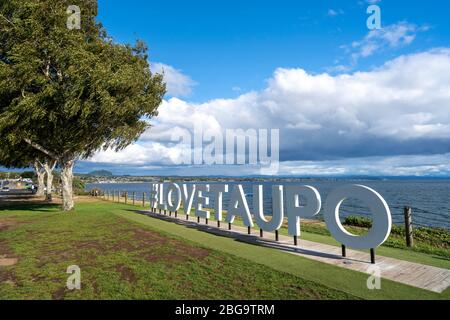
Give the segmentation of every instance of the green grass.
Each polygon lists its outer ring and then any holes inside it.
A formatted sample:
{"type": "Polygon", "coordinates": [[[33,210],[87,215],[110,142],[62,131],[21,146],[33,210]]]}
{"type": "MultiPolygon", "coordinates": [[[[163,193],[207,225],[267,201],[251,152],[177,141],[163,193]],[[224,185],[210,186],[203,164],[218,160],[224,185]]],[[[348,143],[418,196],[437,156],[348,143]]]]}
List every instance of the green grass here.
{"type": "Polygon", "coordinates": [[[19,258],[17,265],[0,266],[0,298],[5,299],[250,299],[356,299],[353,295],[292,274],[272,269],[267,266],[186,240],[148,226],[124,219],[121,215],[134,214],[126,211],[127,206],[102,203],[80,203],[75,213],[60,213],[58,207],[49,205],[24,205],[20,207],[11,207],[0,211],[0,255],[19,258]],[[71,265],[78,265],[81,269],[82,290],[69,291],[65,288],[68,275],[65,270],[71,265]]]}
{"type": "Polygon", "coordinates": [[[0,211],[0,221],[12,221],[19,222],[0,232],[0,250],[9,250],[8,255],[20,258],[15,266],[0,267],[0,297],[8,299],[49,299],[53,298],[76,299],[226,299],[450,299],[450,290],[438,294],[383,279],[381,290],[368,290],[366,286],[367,275],[293,255],[273,249],[248,244],[173,223],[137,214],[134,206],[101,201],[90,203],[79,203],[75,213],[60,213],[56,207],[42,206],[23,206],[20,211],[15,207],[0,211]],[[72,264],[80,265],[82,273],[82,291],[71,291],[65,290],[66,268],[72,264]]]}

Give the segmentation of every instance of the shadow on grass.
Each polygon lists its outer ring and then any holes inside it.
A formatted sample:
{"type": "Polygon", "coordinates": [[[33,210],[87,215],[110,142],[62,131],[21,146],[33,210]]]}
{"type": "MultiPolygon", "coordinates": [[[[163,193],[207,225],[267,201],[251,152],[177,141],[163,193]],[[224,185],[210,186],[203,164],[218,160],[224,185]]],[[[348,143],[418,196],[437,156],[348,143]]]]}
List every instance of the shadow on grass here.
{"type": "Polygon", "coordinates": [[[59,204],[44,202],[46,201],[41,201],[43,202],[25,203],[13,203],[15,202],[7,203],[0,203],[0,212],[5,211],[21,211],[44,212],[56,212],[60,210],[60,206],[59,204]]]}
{"type": "Polygon", "coordinates": [[[296,247],[288,244],[265,238],[262,238],[253,234],[249,235],[237,231],[222,229],[211,225],[199,224],[197,222],[189,220],[183,220],[180,218],[176,218],[172,216],[154,213],[147,211],[127,209],[127,211],[147,216],[168,222],[175,223],[182,226],[218,236],[234,239],[236,241],[248,244],[266,247],[280,250],[288,252],[331,259],[360,262],[368,262],[363,260],[353,259],[348,257],[344,258],[339,255],[310,250],[302,248],[300,241],[300,246],[296,247]]]}

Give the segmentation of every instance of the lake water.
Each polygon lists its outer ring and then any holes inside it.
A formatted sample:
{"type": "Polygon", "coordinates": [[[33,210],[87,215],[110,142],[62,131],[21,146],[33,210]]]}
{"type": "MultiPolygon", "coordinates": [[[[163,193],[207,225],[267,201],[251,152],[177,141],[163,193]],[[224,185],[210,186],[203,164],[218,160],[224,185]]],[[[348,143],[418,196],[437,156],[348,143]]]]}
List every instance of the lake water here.
{"type": "MultiPolygon", "coordinates": [[[[400,225],[404,223],[403,214],[403,210],[404,206],[410,206],[413,210],[413,223],[417,226],[428,226],[439,227],[450,229],[450,180],[432,180],[428,181],[394,180],[383,181],[363,180],[340,180],[336,181],[328,180],[314,180],[303,182],[267,182],[259,183],[264,185],[264,208],[267,215],[271,215],[271,186],[280,184],[287,185],[292,184],[313,186],[319,191],[322,198],[322,205],[330,191],[341,185],[350,184],[362,184],[374,189],[384,197],[391,210],[393,222],[400,225]]],[[[146,192],[146,199],[148,199],[150,190],[150,183],[130,183],[124,184],[112,183],[110,184],[87,184],[87,190],[98,188],[104,190],[110,190],[136,192],[136,199],[142,199],[142,193],[146,192]]],[[[370,216],[367,208],[361,203],[352,199],[348,199],[341,205],[341,217],[359,214],[365,216],[370,216]]],[[[243,187],[246,193],[250,209],[252,208],[252,185],[257,183],[247,182],[239,182],[243,187]]],[[[224,194],[224,206],[225,209],[229,199],[227,194],[224,194]]],[[[238,182],[226,182],[231,187],[238,182]]],[[[321,219],[321,212],[317,217],[321,219]]]]}

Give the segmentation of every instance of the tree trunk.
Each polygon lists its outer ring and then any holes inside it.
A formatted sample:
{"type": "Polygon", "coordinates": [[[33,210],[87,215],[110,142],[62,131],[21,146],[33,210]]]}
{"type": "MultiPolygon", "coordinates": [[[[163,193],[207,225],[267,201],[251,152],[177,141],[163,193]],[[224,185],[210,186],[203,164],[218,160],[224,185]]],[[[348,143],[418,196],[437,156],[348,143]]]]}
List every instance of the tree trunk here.
{"type": "Polygon", "coordinates": [[[48,201],[52,201],[53,180],[53,171],[56,165],[56,161],[51,165],[47,162],[45,162],[44,167],[45,170],[47,175],[46,188],[46,200],[48,201]]]}
{"type": "Polygon", "coordinates": [[[37,162],[35,162],[34,167],[35,167],[35,171],[37,176],[38,184],[36,195],[37,196],[41,197],[44,196],[45,190],[45,185],[44,181],[45,177],[45,173],[42,169],[41,165],[37,162]]]}
{"type": "Polygon", "coordinates": [[[51,202],[52,201],[52,197],[53,181],[53,174],[50,170],[50,172],[47,172],[47,177],[46,186],[47,190],[46,195],[46,200],[51,202]]]}
{"type": "Polygon", "coordinates": [[[73,174],[74,160],[67,160],[60,163],[61,167],[61,172],[62,194],[62,211],[70,211],[74,209],[73,188],[73,174]]]}

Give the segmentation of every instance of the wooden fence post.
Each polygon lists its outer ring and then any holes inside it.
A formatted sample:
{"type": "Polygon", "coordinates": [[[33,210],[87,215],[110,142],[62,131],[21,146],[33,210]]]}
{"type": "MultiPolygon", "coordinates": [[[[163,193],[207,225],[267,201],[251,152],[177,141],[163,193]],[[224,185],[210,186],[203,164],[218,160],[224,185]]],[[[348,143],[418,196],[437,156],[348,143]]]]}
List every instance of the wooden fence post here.
{"type": "Polygon", "coordinates": [[[145,192],[143,192],[142,202],[142,206],[145,207],[145,192]]]}
{"type": "Polygon", "coordinates": [[[129,203],[128,202],[128,192],[125,192],[125,204],[129,203]]]}
{"type": "Polygon", "coordinates": [[[133,196],[132,202],[133,200],[133,205],[135,205],[135,192],[132,192],[132,198],[133,196]]]}
{"type": "Polygon", "coordinates": [[[412,211],[411,207],[405,207],[404,210],[405,227],[406,243],[407,247],[413,247],[414,243],[413,238],[412,216],[412,211]]]}

